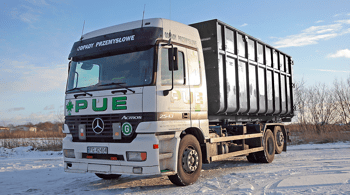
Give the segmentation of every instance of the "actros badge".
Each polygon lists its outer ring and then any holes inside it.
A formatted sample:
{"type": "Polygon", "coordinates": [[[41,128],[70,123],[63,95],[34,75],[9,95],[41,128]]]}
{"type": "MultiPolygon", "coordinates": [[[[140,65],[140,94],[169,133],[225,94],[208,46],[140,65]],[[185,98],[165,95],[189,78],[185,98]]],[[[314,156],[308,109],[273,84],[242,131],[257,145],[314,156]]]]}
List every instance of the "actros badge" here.
{"type": "Polygon", "coordinates": [[[95,118],[92,123],[92,128],[95,133],[98,134],[102,133],[104,129],[104,123],[102,119],[100,118],[95,118]]]}
{"type": "Polygon", "coordinates": [[[142,116],[124,116],[120,119],[123,120],[138,120],[142,119],[142,116]]]}

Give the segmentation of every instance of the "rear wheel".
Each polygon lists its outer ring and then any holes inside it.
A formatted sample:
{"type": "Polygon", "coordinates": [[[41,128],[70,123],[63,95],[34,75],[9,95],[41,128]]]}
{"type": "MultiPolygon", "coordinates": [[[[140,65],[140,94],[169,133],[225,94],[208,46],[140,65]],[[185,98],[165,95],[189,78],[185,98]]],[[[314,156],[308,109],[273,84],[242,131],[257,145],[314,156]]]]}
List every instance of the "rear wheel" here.
{"type": "Polygon", "coordinates": [[[271,130],[269,129],[268,129],[265,131],[263,143],[264,150],[259,152],[254,153],[254,154],[256,158],[257,162],[264,163],[270,163],[274,160],[275,150],[275,145],[274,136],[271,130]]]}
{"type": "Polygon", "coordinates": [[[274,130],[275,144],[275,153],[278,154],[282,153],[284,146],[284,136],[282,130],[280,126],[275,126],[274,130]]]}
{"type": "Polygon", "coordinates": [[[174,184],[180,186],[185,186],[190,185],[197,181],[197,180],[200,175],[201,170],[202,166],[202,156],[201,149],[199,143],[196,138],[192,135],[189,134],[182,138],[180,142],[179,153],[178,151],[177,173],[176,175],[168,176],[170,181],[174,184]]]}
{"type": "Polygon", "coordinates": [[[117,179],[122,175],[118,174],[105,174],[95,173],[96,176],[100,178],[108,180],[113,179],[117,179]]]}

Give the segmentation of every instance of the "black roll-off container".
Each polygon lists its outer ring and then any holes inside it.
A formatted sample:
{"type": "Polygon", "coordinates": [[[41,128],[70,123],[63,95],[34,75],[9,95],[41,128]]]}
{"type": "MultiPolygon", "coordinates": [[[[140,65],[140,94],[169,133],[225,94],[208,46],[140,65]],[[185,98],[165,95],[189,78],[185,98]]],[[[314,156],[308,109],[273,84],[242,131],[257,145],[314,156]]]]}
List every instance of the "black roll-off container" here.
{"type": "Polygon", "coordinates": [[[216,19],[189,25],[198,29],[201,38],[205,63],[208,97],[208,112],[210,122],[219,122],[224,120],[228,122],[289,122],[294,115],[293,94],[293,85],[292,74],[293,60],[290,56],[275,48],[216,19]]]}

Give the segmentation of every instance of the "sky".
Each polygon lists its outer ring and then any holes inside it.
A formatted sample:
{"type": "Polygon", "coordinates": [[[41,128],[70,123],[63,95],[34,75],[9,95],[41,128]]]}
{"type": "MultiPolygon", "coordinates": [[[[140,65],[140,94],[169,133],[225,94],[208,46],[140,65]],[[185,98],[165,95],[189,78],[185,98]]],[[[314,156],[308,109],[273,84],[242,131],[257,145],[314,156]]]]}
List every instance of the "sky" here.
{"type": "Polygon", "coordinates": [[[332,84],[334,80],[344,80],[350,77],[350,1],[304,0],[285,1],[277,0],[266,1],[262,0],[231,1],[225,0],[169,0],[157,1],[135,0],[131,1],[109,0],[100,1],[78,0],[1,0],[0,7],[0,126],[12,124],[18,125],[30,122],[34,123],[49,121],[56,121],[62,119],[66,80],[68,68],[68,56],[73,45],[81,36],[84,22],[85,21],[84,33],[114,25],[142,19],[143,11],[145,6],[145,18],[164,18],[187,24],[195,23],[213,19],[218,19],[270,45],[274,46],[293,57],[294,63],[294,81],[304,80],[306,84],[310,86],[320,83],[332,84]]]}

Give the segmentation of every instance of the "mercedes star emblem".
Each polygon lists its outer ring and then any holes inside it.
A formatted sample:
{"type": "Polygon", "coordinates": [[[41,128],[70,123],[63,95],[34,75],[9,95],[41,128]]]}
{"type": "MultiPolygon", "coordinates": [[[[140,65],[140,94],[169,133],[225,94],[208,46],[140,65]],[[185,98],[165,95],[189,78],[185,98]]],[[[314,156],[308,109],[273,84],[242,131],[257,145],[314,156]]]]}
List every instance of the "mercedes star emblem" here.
{"type": "Polygon", "coordinates": [[[92,123],[92,128],[95,133],[98,134],[102,133],[104,129],[104,123],[102,119],[100,118],[95,118],[92,123]]]}

